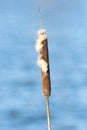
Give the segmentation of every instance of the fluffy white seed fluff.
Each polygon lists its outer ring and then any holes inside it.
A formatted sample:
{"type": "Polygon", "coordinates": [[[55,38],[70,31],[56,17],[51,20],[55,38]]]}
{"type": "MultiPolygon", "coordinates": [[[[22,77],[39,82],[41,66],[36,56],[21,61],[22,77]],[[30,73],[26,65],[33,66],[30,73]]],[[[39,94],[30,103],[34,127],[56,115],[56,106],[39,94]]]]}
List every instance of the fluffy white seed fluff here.
{"type": "Polygon", "coordinates": [[[41,42],[47,38],[46,31],[45,29],[42,29],[38,31],[38,38],[39,38],[41,42]]]}
{"type": "Polygon", "coordinates": [[[41,51],[43,47],[43,43],[42,45],[40,39],[37,39],[37,42],[35,46],[37,52],[41,52],[41,51]]]}
{"type": "Polygon", "coordinates": [[[44,60],[43,59],[39,59],[38,61],[38,65],[39,65],[43,73],[44,72],[46,75],[48,68],[48,63],[44,60]]]}
{"type": "Polygon", "coordinates": [[[47,30],[42,29],[38,31],[38,36],[37,41],[35,47],[37,52],[41,52],[42,48],[43,48],[42,41],[43,41],[47,38],[46,31],[47,30]]]}
{"type": "Polygon", "coordinates": [[[38,58],[37,63],[43,72],[46,74],[48,69],[48,64],[44,59],[43,60],[41,55],[43,54],[40,53],[42,49],[43,49],[43,46],[42,41],[46,40],[47,39],[46,30],[42,29],[38,31],[38,36],[37,41],[35,47],[37,52],[39,52],[40,54],[38,58]]]}

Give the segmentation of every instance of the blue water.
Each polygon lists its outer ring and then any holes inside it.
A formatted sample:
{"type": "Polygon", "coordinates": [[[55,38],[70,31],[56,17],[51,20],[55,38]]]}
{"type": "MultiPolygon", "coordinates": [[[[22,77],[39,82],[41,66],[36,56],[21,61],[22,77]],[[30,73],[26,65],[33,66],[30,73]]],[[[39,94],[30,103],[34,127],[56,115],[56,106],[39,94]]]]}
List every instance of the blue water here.
{"type": "MultiPolygon", "coordinates": [[[[1,0],[0,3],[0,130],[47,130],[46,110],[45,103],[45,99],[42,92],[42,88],[40,71],[36,63],[38,55],[34,48],[36,40],[36,33],[39,28],[39,20],[37,11],[36,6],[34,1],[24,0],[1,0]]],[[[43,19],[43,24],[47,30],[49,45],[50,70],[51,74],[51,81],[52,93],[50,99],[51,118],[52,130],[87,130],[87,35],[87,1],[84,0],[69,2],[69,0],[65,1],[63,0],[59,2],[55,0],[56,4],[47,5],[42,9],[43,19]]]]}

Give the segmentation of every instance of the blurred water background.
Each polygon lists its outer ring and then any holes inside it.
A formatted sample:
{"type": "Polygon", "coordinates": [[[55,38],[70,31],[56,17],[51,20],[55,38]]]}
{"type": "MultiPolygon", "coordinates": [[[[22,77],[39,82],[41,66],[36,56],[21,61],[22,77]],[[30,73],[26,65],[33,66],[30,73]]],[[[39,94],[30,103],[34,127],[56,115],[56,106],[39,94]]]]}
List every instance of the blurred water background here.
{"type": "MultiPolygon", "coordinates": [[[[0,130],[47,130],[46,112],[45,103],[45,99],[43,96],[42,90],[40,70],[37,66],[36,63],[38,55],[34,48],[36,40],[36,34],[39,27],[39,18],[37,10],[37,2],[33,0],[0,0],[0,130]]],[[[51,76],[52,94],[50,98],[51,118],[52,130],[87,130],[87,0],[72,0],[74,1],[66,0],[60,0],[49,1],[45,1],[41,1],[41,8],[43,20],[43,25],[47,30],[49,45],[50,66],[51,76]]]]}

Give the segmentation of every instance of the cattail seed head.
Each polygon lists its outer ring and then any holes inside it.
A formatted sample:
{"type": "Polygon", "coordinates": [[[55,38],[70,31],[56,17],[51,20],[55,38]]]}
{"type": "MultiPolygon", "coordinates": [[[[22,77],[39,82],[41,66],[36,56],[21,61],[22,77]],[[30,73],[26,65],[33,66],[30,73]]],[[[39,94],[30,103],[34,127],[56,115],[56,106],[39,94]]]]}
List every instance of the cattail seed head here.
{"type": "Polygon", "coordinates": [[[48,49],[48,45],[46,31],[45,29],[42,29],[38,31],[38,35],[37,39],[36,46],[35,45],[36,50],[39,54],[37,62],[41,70],[42,80],[43,89],[44,95],[45,96],[47,97],[50,96],[51,89],[50,78],[49,62],[48,49]]]}

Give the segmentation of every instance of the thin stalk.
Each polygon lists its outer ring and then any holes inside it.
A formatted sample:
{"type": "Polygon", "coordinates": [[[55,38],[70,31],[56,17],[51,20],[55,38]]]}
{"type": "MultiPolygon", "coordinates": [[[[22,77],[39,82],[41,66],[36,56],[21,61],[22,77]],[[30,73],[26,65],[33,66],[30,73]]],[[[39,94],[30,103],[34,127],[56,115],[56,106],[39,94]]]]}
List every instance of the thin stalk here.
{"type": "Polygon", "coordinates": [[[51,130],[51,126],[50,113],[49,103],[49,99],[50,98],[46,97],[46,103],[47,115],[48,126],[48,130],[51,130]]]}
{"type": "Polygon", "coordinates": [[[42,20],[41,13],[40,6],[38,6],[38,12],[40,20],[40,27],[42,31],[42,20]]]}

